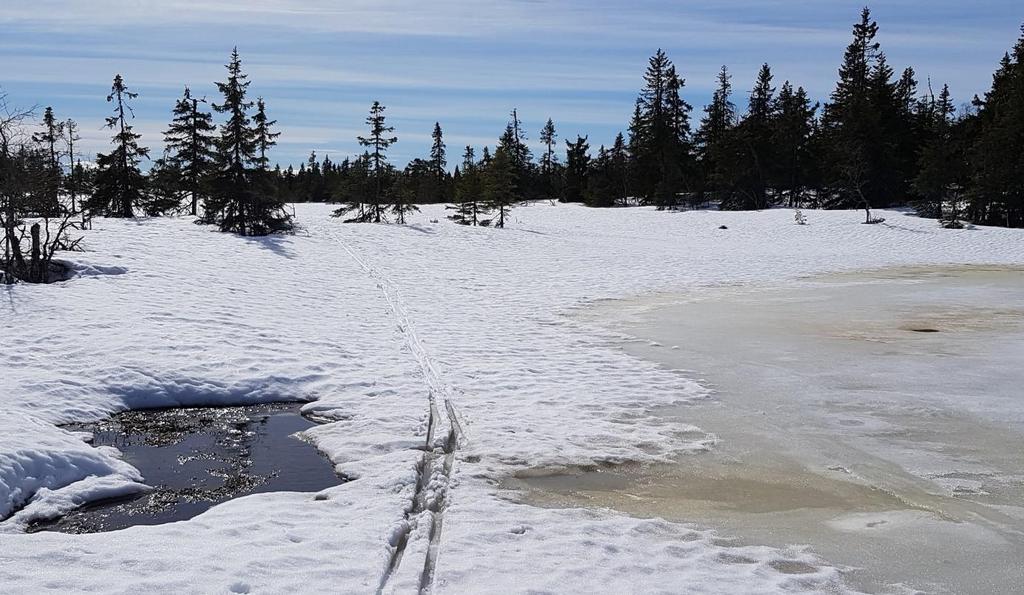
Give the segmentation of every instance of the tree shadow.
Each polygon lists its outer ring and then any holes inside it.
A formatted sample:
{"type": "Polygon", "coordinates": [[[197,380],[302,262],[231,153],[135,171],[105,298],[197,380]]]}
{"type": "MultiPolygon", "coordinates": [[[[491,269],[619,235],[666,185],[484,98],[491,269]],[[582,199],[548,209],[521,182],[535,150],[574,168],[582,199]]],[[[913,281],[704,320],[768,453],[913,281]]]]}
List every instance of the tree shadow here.
{"type": "Polygon", "coordinates": [[[283,257],[293,260],[297,258],[297,254],[291,247],[291,242],[289,237],[284,235],[270,235],[266,236],[242,236],[242,239],[261,248],[283,257]]]}

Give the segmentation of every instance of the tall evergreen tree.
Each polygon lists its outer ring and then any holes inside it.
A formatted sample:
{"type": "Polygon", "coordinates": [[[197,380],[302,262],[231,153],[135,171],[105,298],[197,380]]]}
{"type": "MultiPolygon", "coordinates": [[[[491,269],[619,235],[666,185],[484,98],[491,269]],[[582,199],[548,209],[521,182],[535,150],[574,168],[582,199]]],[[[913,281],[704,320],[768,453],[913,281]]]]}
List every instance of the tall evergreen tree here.
{"type": "Polygon", "coordinates": [[[588,176],[590,164],[589,146],[587,137],[577,137],[575,142],[566,140],[567,150],[563,202],[584,202],[588,185],[588,176]]]}
{"type": "Polygon", "coordinates": [[[227,115],[227,121],[222,124],[217,149],[217,165],[202,221],[219,225],[221,230],[251,236],[263,235],[291,228],[291,219],[283,203],[262,185],[262,172],[254,168],[258,163],[257,132],[248,113],[255,103],[246,99],[250,81],[243,71],[239,54],[235,47],[227,66],[228,74],[227,81],[215,83],[223,97],[223,103],[212,105],[216,111],[227,115]]]}
{"type": "Polygon", "coordinates": [[[213,170],[215,139],[214,134],[216,130],[210,113],[200,109],[199,104],[207,102],[191,95],[190,89],[186,86],[182,97],[176,101],[172,114],[172,120],[168,128],[164,133],[165,146],[170,164],[174,165],[180,174],[182,187],[190,198],[190,210],[192,215],[197,215],[199,202],[205,195],[204,189],[213,170]]]}
{"type": "Polygon", "coordinates": [[[52,107],[46,107],[41,124],[43,130],[32,135],[33,140],[42,147],[45,154],[46,162],[42,183],[44,208],[48,214],[56,214],[60,209],[59,197],[62,175],[60,160],[60,154],[57,149],[57,145],[62,139],[64,134],[63,123],[56,120],[52,107]]]}
{"type": "Polygon", "coordinates": [[[756,83],[751,92],[747,113],[741,123],[728,134],[730,141],[729,160],[721,165],[725,169],[724,176],[731,180],[733,192],[722,198],[721,209],[766,209],[771,203],[768,196],[768,184],[773,174],[775,158],[771,132],[775,121],[774,88],[772,84],[773,77],[769,65],[765,64],[760,69],[756,83]]]}
{"type": "Polygon", "coordinates": [[[508,123],[504,132],[501,136],[496,151],[505,151],[515,177],[515,184],[517,199],[522,199],[529,189],[532,160],[532,153],[526,142],[527,138],[517,111],[513,109],[511,113],[511,119],[508,123]]]}
{"type": "Polygon", "coordinates": [[[948,226],[959,226],[959,212],[960,194],[964,187],[966,170],[964,157],[956,137],[953,119],[955,112],[948,85],[944,85],[938,98],[930,97],[928,109],[929,119],[927,130],[927,141],[920,156],[917,174],[913,182],[914,188],[921,198],[917,206],[919,214],[945,220],[948,226]]]}
{"type": "Polygon", "coordinates": [[[805,90],[801,87],[794,91],[790,82],[786,81],[781,88],[776,99],[775,117],[771,141],[776,157],[772,186],[788,198],[789,207],[802,205],[805,190],[815,182],[816,167],[812,145],[812,137],[815,127],[815,115],[819,104],[812,105],[805,90]]]}
{"type": "Polygon", "coordinates": [[[540,160],[540,172],[541,192],[545,198],[551,199],[556,196],[556,177],[558,166],[558,159],[555,149],[557,142],[557,134],[553,120],[549,118],[540,132],[539,139],[545,148],[540,160]]]}
{"type": "Polygon", "coordinates": [[[475,161],[475,152],[472,146],[466,145],[459,176],[457,180],[455,192],[457,203],[449,207],[455,211],[448,218],[457,223],[464,225],[481,225],[487,212],[482,201],[483,185],[483,180],[481,176],[481,165],[475,161]]]}
{"type": "Polygon", "coordinates": [[[711,103],[706,106],[695,140],[700,163],[703,183],[702,188],[706,198],[711,197],[722,200],[721,188],[732,184],[724,179],[726,175],[724,166],[727,156],[726,142],[728,133],[734,126],[736,118],[735,106],[731,100],[732,89],[731,76],[726,66],[723,65],[717,77],[718,85],[712,97],[711,103]]]}
{"type": "Polygon", "coordinates": [[[114,79],[106,102],[114,104],[114,114],[105,118],[105,127],[115,131],[112,141],[114,148],[110,153],[96,155],[97,170],[94,192],[88,204],[90,211],[112,217],[135,217],[135,207],[142,206],[145,190],[145,180],[139,168],[140,161],[148,157],[149,149],[138,144],[141,135],[135,133],[128,120],[135,117],[129,102],[139,95],[130,91],[119,73],[114,79]]]}
{"type": "Polygon", "coordinates": [[[692,168],[688,139],[690,131],[689,114],[692,108],[681,97],[681,90],[685,84],[664,52],[660,48],[650,60],[644,77],[645,86],[641,93],[631,129],[631,144],[637,189],[646,199],[662,208],[673,207],[678,203],[678,193],[684,189],[685,176],[692,168]]]}
{"type": "MultiPolygon", "coordinates": [[[[904,117],[896,83],[892,82],[893,72],[875,40],[878,28],[866,7],[862,12],[860,22],[853,26],[853,40],[847,48],[839,74],[840,79],[822,118],[823,149],[827,152],[823,161],[828,167],[824,170],[826,189],[832,198],[831,205],[840,207],[863,206],[870,220],[870,206],[884,206],[903,200],[908,176],[901,170],[900,147],[906,147],[904,117]]],[[[905,93],[911,92],[910,80],[904,80],[905,93]]]]}
{"type": "Polygon", "coordinates": [[[431,199],[434,202],[444,202],[447,198],[447,170],[446,146],[443,140],[443,133],[439,123],[435,121],[435,125],[432,135],[432,144],[430,152],[430,158],[432,173],[433,195],[431,199]]]}
{"type": "Polygon", "coordinates": [[[512,207],[519,199],[516,172],[513,159],[510,152],[512,149],[503,145],[498,147],[493,157],[484,169],[484,181],[483,185],[484,201],[487,209],[496,213],[496,217],[493,221],[495,227],[501,228],[505,226],[508,214],[512,207]]]}
{"type": "Polygon", "coordinates": [[[277,120],[270,120],[266,112],[266,106],[263,97],[258,97],[256,104],[257,111],[253,118],[255,126],[254,133],[255,140],[256,156],[253,163],[258,171],[266,172],[269,166],[268,152],[277,144],[276,140],[282,133],[272,131],[277,123],[277,120]]]}
{"type": "Polygon", "coordinates": [[[69,196],[71,212],[77,212],[77,200],[82,188],[81,179],[77,174],[76,167],[76,161],[77,155],[75,145],[81,138],[78,134],[79,128],[78,123],[74,120],[70,118],[64,122],[65,133],[64,138],[66,143],[68,162],[68,173],[64,184],[69,196]]]}
{"type": "Polygon", "coordinates": [[[971,178],[969,209],[971,218],[976,222],[1024,228],[1024,160],[1020,159],[1024,152],[1024,26],[1022,34],[1011,51],[1004,56],[993,78],[992,87],[983,98],[976,101],[979,111],[974,125],[976,131],[968,153],[971,178]]]}

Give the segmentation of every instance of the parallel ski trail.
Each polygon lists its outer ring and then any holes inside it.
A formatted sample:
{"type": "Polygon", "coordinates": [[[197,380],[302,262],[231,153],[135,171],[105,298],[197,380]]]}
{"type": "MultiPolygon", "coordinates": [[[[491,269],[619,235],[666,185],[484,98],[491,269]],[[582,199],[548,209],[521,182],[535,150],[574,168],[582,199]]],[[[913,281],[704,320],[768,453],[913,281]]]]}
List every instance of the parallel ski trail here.
{"type": "Polygon", "coordinates": [[[396,544],[388,566],[378,588],[378,593],[383,593],[402,562],[407,544],[415,522],[429,517],[428,545],[419,583],[419,593],[430,593],[432,586],[438,557],[444,510],[448,503],[450,480],[456,450],[465,440],[450,385],[444,381],[433,359],[423,345],[394,284],[384,272],[368,263],[345,241],[329,228],[319,226],[320,231],[342,247],[364,272],[374,278],[397,325],[420,368],[427,383],[429,406],[428,430],[423,455],[418,466],[417,480],[410,509],[406,513],[406,525],[396,544]],[[443,441],[435,445],[439,425],[446,421],[447,432],[443,441]],[[431,486],[441,488],[429,492],[431,486]],[[441,481],[433,481],[436,475],[441,481]]]}

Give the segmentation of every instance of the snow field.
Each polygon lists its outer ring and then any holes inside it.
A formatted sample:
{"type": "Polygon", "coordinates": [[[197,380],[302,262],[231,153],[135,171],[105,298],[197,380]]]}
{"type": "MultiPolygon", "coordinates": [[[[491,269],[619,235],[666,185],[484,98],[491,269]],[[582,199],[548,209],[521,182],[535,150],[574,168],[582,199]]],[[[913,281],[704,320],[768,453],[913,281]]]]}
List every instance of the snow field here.
{"type": "Polygon", "coordinates": [[[0,345],[4,366],[0,396],[0,518],[37,496],[37,502],[0,526],[0,582],[21,593],[43,588],[181,592],[386,591],[486,592],[490,591],[753,592],[842,590],[840,572],[800,549],[733,548],[708,531],[658,520],[636,520],[609,511],[539,509],[513,503],[495,487],[502,476],[532,468],[659,460],[714,447],[715,438],[656,417],[653,408],[706,398],[709,392],[688,377],[627,356],[615,347],[621,337],[589,327],[565,314],[596,300],[714,285],[778,280],[829,271],[912,264],[1022,264],[1024,247],[1019,229],[942,230],[933,222],[886,211],[887,224],[863,226],[857,212],[808,212],[809,226],[793,225],[791,211],[659,213],[649,209],[607,210],[541,205],[516,209],[509,229],[462,228],[443,220],[443,207],[429,206],[407,226],[345,225],[329,217],[330,205],[299,205],[296,236],[249,239],[220,234],[182,220],[98,221],[87,242],[91,252],[72,255],[82,276],[59,286],[5,289],[0,312],[17,317],[18,329],[0,345]],[[231,501],[187,522],[86,536],[17,533],[29,514],[51,514],[100,488],[127,489],[141,478],[111,452],[98,450],[53,424],[94,419],[125,408],[280,400],[309,400],[303,411],[329,422],[306,433],[350,481],[320,494],[262,494],[231,501]],[[443,449],[453,417],[461,430],[454,453],[443,449]]]}

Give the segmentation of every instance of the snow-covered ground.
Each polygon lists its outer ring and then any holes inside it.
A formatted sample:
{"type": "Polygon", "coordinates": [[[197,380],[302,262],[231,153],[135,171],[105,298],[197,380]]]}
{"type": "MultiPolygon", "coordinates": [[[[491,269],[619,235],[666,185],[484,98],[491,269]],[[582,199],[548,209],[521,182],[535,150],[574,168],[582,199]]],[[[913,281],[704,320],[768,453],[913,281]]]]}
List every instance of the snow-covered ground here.
{"type": "Polygon", "coordinates": [[[508,229],[463,228],[445,221],[443,207],[427,207],[406,226],[346,225],[329,217],[330,205],[298,205],[298,234],[250,240],[215,232],[182,219],[100,220],[86,240],[90,252],[73,255],[81,275],[61,285],[0,288],[4,335],[0,345],[0,518],[14,514],[0,525],[0,584],[5,592],[96,590],[190,592],[413,592],[424,586],[434,592],[713,592],[842,591],[842,571],[802,548],[737,547],[709,530],[602,510],[537,508],[512,502],[496,485],[501,478],[526,469],[669,460],[680,453],[716,447],[711,436],[653,413],[652,408],[706,398],[698,382],[617,350],[614,336],[564,314],[597,300],[726,284],[778,281],[815,273],[909,264],[1024,264],[1024,231],[999,229],[941,230],[935,222],[885,211],[886,225],[863,225],[858,212],[810,212],[808,226],[797,226],[789,210],[744,213],[599,210],[545,204],[516,209],[508,229]],[[308,399],[307,412],[332,422],[311,430],[310,437],[352,481],[318,494],[260,494],[228,502],[190,521],[94,535],[24,534],[24,523],[91,499],[141,489],[142,478],[112,451],[95,449],[54,424],[91,420],[125,408],[308,399]]]}

